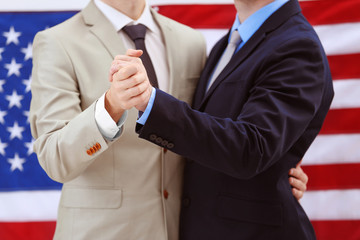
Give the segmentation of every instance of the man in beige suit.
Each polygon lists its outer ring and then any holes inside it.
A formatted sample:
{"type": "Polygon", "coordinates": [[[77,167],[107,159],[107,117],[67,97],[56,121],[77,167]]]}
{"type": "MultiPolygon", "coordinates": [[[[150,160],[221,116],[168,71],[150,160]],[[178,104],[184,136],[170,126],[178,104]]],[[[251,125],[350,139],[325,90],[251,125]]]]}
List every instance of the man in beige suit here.
{"type": "MultiPolygon", "coordinates": [[[[94,0],[82,11],[67,21],[55,27],[39,33],[34,40],[32,96],[30,115],[32,133],[35,139],[34,149],[41,165],[48,175],[56,181],[64,183],[59,207],[57,224],[54,239],[97,239],[124,239],[129,240],[154,239],[159,240],[178,239],[178,229],[183,163],[179,156],[138,138],[134,130],[138,112],[134,109],[120,111],[113,98],[116,92],[116,85],[108,81],[108,70],[115,55],[125,53],[127,48],[134,48],[134,44],[121,28],[125,26],[140,23],[147,27],[146,44],[154,65],[159,84],[159,88],[186,102],[190,102],[206,56],[205,42],[200,33],[158,14],[149,8],[144,0],[94,0]]],[[[299,176],[295,173],[295,184],[301,196],[306,182],[303,178],[304,174],[300,172],[299,176]]]]}

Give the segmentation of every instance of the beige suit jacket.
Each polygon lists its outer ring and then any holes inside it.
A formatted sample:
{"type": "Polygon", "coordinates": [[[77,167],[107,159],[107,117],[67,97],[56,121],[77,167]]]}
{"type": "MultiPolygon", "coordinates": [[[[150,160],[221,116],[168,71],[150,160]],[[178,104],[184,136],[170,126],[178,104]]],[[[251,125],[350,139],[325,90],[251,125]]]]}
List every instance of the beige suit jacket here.
{"type": "MultiPolygon", "coordinates": [[[[112,59],[118,54],[124,54],[126,50],[113,26],[91,1],[86,8],[72,18],[61,24],[37,34],[33,46],[32,99],[30,113],[31,129],[35,140],[34,149],[43,168],[52,179],[63,183],[56,230],[54,239],[74,240],[109,239],[139,240],[144,239],[157,240],[178,239],[178,228],[181,197],[183,163],[180,157],[159,147],[138,138],[134,128],[138,112],[130,109],[121,137],[113,142],[106,141],[98,130],[94,115],[96,100],[109,89],[108,74],[112,59]]],[[[153,11],[153,17],[161,29],[166,46],[170,73],[170,94],[189,103],[206,57],[205,41],[200,33],[160,15],[153,11]]]]}

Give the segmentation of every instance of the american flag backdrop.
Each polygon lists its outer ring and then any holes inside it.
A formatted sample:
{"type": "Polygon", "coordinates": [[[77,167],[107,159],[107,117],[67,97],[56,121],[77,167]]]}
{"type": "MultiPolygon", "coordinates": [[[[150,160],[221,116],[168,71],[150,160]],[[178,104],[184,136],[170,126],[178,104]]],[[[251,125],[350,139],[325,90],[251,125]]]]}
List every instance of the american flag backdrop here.
{"type": "MultiPolygon", "coordinates": [[[[34,0],[0,0],[0,240],[41,240],[52,239],[56,223],[57,207],[59,201],[61,185],[49,179],[38,163],[35,155],[32,150],[33,141],[30,131],[28,116],[31,94],[32,43],[35,33],[59,23],[72,16],[86,5],[89,0],[68,0],[56,1],[34,0]]],[[[327,53],[334,82],[335,96],[331,108],[320,133],[304,157],[303,168],[309,177],[308,190],[301,201],[302,205],[313,223],[318,240],[360,240],[360,25],[360,0],[310,0],[300,2],[304,14],[317,32],[327,53]]],[[[167,16],[201,31],[207,40],[209,50],[233,23],[235,12],[232,0],[149,0],[150,4],[161,13],[167,16]]]]}

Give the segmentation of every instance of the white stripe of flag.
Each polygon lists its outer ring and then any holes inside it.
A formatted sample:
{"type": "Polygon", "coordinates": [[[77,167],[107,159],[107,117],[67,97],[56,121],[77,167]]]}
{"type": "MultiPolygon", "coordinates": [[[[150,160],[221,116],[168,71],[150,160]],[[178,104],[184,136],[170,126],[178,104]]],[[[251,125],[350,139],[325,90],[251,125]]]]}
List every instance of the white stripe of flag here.
{"type": "MultiPolygon", "coordinates": [[[[0,3],[0,12],[5,12],[9,11],[13,12],[30,11],[38,12],[41,11],[77,11],[83,9],[87,5],[90,0],[63,0],[59,1],[39,0],[13,0],[9,1],[3,0],[0,3]]],[[[198,4],[202,4],[206,5],[213,4],[233,4],[235,0],[146,0],[151,5],[175,5],[198,4]]],[[[302,1],[313,1],[311,0],[299,0],[302,1]]]]}
{"type": "Polygon", "coordinates": [[[328,25],[314,26],[315,31],[317,32],[327,55],[351,54],[356,53],[360,53],[360,46],[359,42],[360,36],[360,23],[347,23],[343,24],[336,24],[328,25]]]}
{"type": "Polygon", "coordinates": [[[360,163],[360,153],[359,149],[360,143],[360,134],[338,134],[334,135],[318,135],[304,156],[302,164],[307,165],[335,164],[356,163],[360,163]]]}
{"type": "Polygon", "coordinates": [[[24,191],[4,192],[0,192],[0,222],[15,222],[38,221],[56,221],[57,216],[57,212],[60,196],[61,191],[57,190],[47,191],[24,191]]]}
{"type": "Polygon", "coordinates": [[[337,80],[333,82],[333,83],[335,94],[331,107],[331,109],[357,108],[360,108],[360,79],[347,79],[343,80],[337,80]]]}
{"type": "Polygon", "coordinates": [[[309,191],[305,192],[304,197],[300,201],[300,202],[308,216],[312,220],[355,220],[360,219],[360,189],[354,189],[352,190],[337,190],[315,191],[309,191]]]}

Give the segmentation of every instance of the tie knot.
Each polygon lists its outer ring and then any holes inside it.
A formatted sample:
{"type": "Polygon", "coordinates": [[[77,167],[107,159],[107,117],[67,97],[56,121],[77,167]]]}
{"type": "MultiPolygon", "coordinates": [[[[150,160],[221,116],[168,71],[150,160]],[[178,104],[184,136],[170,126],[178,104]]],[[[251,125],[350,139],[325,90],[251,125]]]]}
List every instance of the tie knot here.
{"type": "Polygon", "coordinates": [[[233,32],[231,36],[229,44],[233,44],[237,46],[240,42],[241,40],[241,38],[238,31],[237,30],[233,31],[233,32]]]}
{"type": "Polygon", "coordinates": [[[138,24],[136,25],[132,25],[123,27],[124,32],[134,41],[138,39],[145,39],[146,27],[146,26],[142,24],[138,24]]]}

